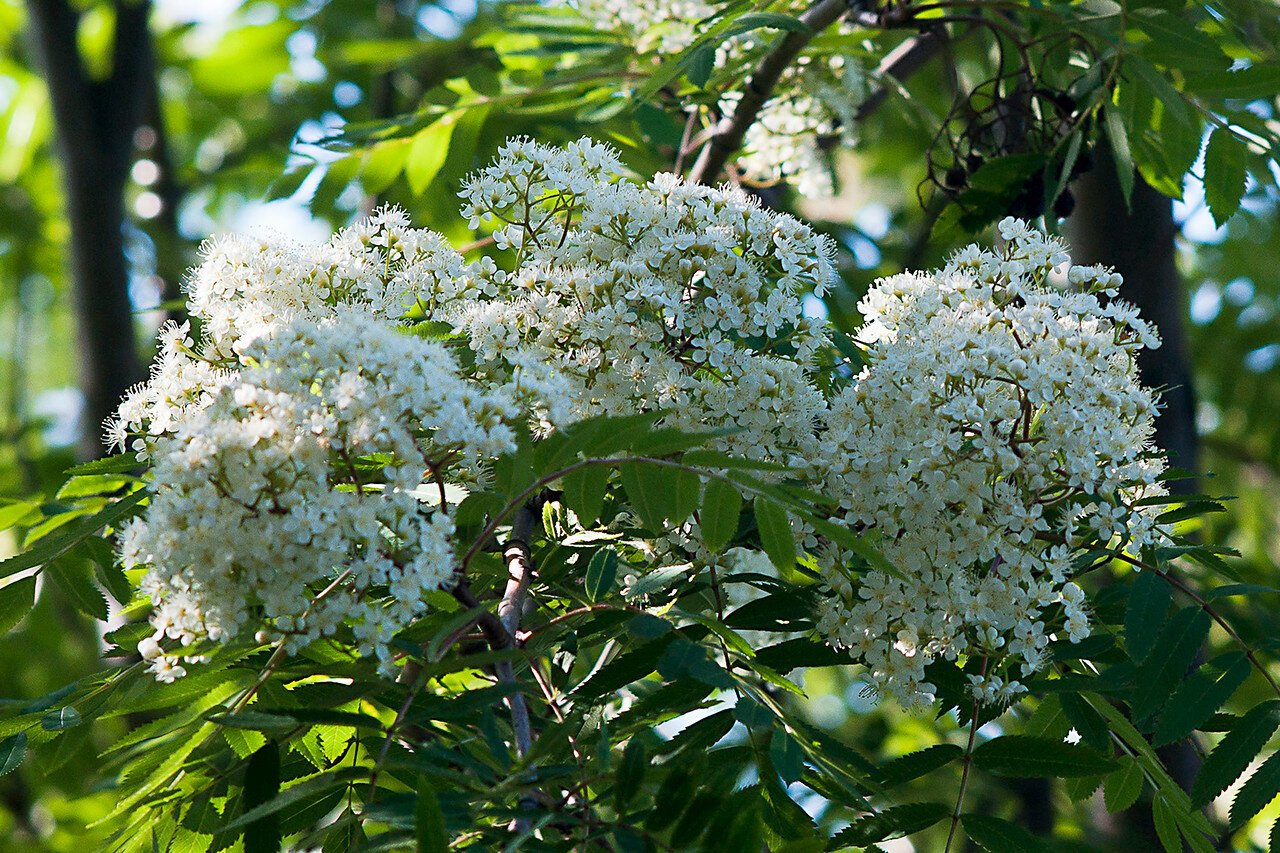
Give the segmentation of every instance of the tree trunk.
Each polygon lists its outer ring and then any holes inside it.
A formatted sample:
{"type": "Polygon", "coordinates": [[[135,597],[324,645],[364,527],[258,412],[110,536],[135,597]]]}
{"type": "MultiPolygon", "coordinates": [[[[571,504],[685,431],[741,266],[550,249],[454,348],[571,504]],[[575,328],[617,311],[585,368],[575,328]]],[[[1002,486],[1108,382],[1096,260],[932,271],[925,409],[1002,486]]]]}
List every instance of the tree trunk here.
{"type": "MultiPolygon", "coordinates": [[[[1071,186],[1078,203],[1066,226],[1076,263],[1112,265],[1124,278],[1120,295],[1140,309],[1142,317],[1156,326],[1164,343],[1157,349],[1142,352],[1138,361],[1144,384],[1163,390],[1163,409],[1156,421],[1155,443],[1166,452],[1171,466],[1193,472],[1197,470],[1197,440],[1195,430],[1195,402],[1184,326],[1185,296],[1176,264],[1175,236],[1178,230],[1172,216],[1172,202],[1136,175],[1130,210],[1126,210],[1114,163],[1104,143],[1096,148],[1096,166],[1071,186]]],[[[1192,480],[1170,484],[1175,492],[1195,492],[1196,486],[1192,480]]]]}
{"type": "Polygon", "coordinates": [[[152,45],[148,25],[149,2],[117,2],[112,73],[105,81],[89,78],[77,48],[78,12],[65,0],[28,0],[32,39],[45,71],[52,106],[70,230],[70,271],[78,333],[77,352],[80,386],[85,400],[79,452],[86,459],[102,454],[102,425],[129,386],[143,378],[130,302],[123,228],[125,223],[124,193],[132,158],[133,136],[141,118],[145,94],[145,75],[151,71],[152,45]]]}

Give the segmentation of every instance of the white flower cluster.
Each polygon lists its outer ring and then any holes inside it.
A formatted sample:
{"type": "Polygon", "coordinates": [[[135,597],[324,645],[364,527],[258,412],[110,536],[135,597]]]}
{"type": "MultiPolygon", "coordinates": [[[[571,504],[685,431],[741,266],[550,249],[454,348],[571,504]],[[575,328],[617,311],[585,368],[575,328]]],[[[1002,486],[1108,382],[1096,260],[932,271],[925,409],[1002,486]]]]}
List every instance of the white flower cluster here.
{"type": "Polygon", "coordinates": [[[1162,536],[1142,498],[1161,493],[1162,460],[1151,450],[1155,396],[1138,382],[1135,358],[1140,348],[1158,346],[1157,338],[1131,307],[1113,298],[1120,277],[1101,268],[1070,267],[1065,274],[1070,291],[1050,282],[1068,260],[1061,244],[1010,218],[998,226],[1005,243],[998,252],[967,248],[936,273],[898,275],[878,282],[859,306],[866,321],[858,334],[867,362],[854,384],[832,399],[826,421],[823,488],[840,502],[844,522],[879,534],[883,552],[901,575],[876,571],[852,581],[834,560],[825,561],[830,594],[821,608],[820,631],[867,665],[876,688],[909,706],[932,700],[924,666],[936,658],[986,659],[985,676],[974,676],[975,692],[987,701],[1008,702],[1024,689],[1018,679],[1043,668],[1050,636],[1045,612],[1058,605],[1066,617],[1061,633],[1076,642],[1090,633],[1083,591],[1070,581],[1074,560],[1087,539],[1138,550],[1162,536]]]}
{"type": "MultiPolygon", "coordinates": [[[[823,144],[853,147],[858,141],[856,116],[857,106],[867,97],[866,82],[861,66],[850,57],[835,55],[822,60],[802,55],[783,75],[772,98],[766,101],[745,135],[742,155],[735,161],[744,178],[752,182],[766,184],[784,181],[793,183],[800,194],[807,197],[828,197],[834,194],[831,164],[823,149],[823,144]]],[[[731,118],[741,95],[732,93],[721,100],[721,110],[731,118]]]]}
{"type": "Polygon", "coordinates": [[[804,292],[822,293],[833,275],[830,241],[792,217],[763,210],[743,192],[684,183],[672,174],[660,174],[643,186],[623,178],[614,151],[584,140],[561,149],[516,139],[504,147],[495,163],[471,177],[463,189],[465,217],[495,225],[497,245],[518,250],[511,270],[494,269],[489,277],[495,297],[456,306],[452,316],[486,370],[500,376],[522,365],[550,365],[571,388],[564,401],[574,416],[670,410],[672,425],[696,428],[723,426],[737,430],[722,440],[722,447],[757,459],[807,459],[813,452],[814,425],[825,404],[809,374],[813,353],[826,342],[823,332],[801,313],[804,292]]]}
{"type": "MultiPolygon", "coordinates": [[[[253,627],[262,641],[282,641],[289,652],[345,626],[358,650],[390,664],[389,639],[424,610],[424,594],[450,584],[455,570],[451,522],[443,501],[443,483],[514,447],[514,424],[528,418],[530,389],[465,376],[444,344],[415,336],[398,320],[417,299],[467,298],[476,288],[461,258],[436,235],[410,229],[403,214],[385,211],[317,249],[233,239],[210,245],[190,285],[190,310],[205,332],[196,345],[184,325],[165,328],[152,379],[128,395],[109,430],[115,441],[152,460],[152,497],[144,515],[123,528],[119,544],[124,567],[147,569],[141,587],[153,598],[155,634],[139,647],[159,678],[169,681],[185,673],[178,655],[164,652],[160,641],[231,640],[253,627]]],[[[551,378],[538,374],[538,388],[549,395],[561,392],[551,378]]]]}
{"type": "MultiPolygon", "coordinates": [[[[213,245],[189,287],[198,340],[183,325],[166,328],[152,380],[127,397],[110,432],[117,443],[152,461],[152,502],[119,538],[124,565],[144,569],[156,633],[139,647],[163,680],[182,675],[181,646],[256,633],[293,651],[322,636],[335,636],[390,666],[389,640],[423,611],[425,595],[452,582],[455,560],[446,484],[472,483],[495,457],[512,449],[521,423],[545,433],[589,415],[663,411],[670,426],[726,429],[718,446],[748,458],[778,462],[839,503],[832,520],[877,539],[895,571],[848,572],[853,556],[797,521],[794,533],[826,578],[818,630],[867,666],[875,688],[911,708],[933,700],[925,666],[939,658],[983,663],[973,691],[988,702],[1010,701],[1024,689],[1019,680],[1042,668],[1053,633],[1077,642],[1090,632],[1083,590],[1071,580],[1081,554],[1100,544],[1137,550],[1165,536],[1143,499],[1161,493],[1162,462],[1150,449],[1155,397],[1137,382],[1135,354],[1158,339],[1114,293],[1119,278],[1102,268],[1069,267],[1062,245],[1012,219],[1001,222],[1001,250],[964,249],[941,271],[896,276],[877,283],[861,304],[866,368],[846,384],[820,375],[815,355],[829,344],[824,329],[802,315],[803,295],[822,292],[833,276],[830,242],[794,218],[762,209],[741,191],[692,185],[666,173],[641,185],[627,177],[613,149],[584,140],[559,149],[517,138],[463,184],[463,217],[492,231],[495,257],[468,262],[437,235],[412,229],[402,214],[385,211],[316,249],[236,239],[213,245]],[[446,334],[447,344],[414,333],[446,334]]],[[[729,572],[740,559],[708,554],[693,523],[644,545],[653,565],[719,565],[729,572]]]]}
{"type": "MultiPolygon", "coordinates": [[[[736,166],[744,180],[762,185],[788,181],[804,196],[824,197],[833,195],[832,167],[823,145],[853,146],[857,141],[855,112],[868,93],[865,72],[855,57],[838,54],[822,56],[804,54],[785,71],[747,133],[736,166]]],[[[717,10],[717,5],[699,0],[659,0],[649,3],[633,3],[622,0],[576,0],[579,13],[599,29],[629,37],[638,56],[679,54],[693,44],[717,10]]],[[[727,38],[716,51],[715,68],[745,78],[771,41],[749,34],[727,38]]],[[[721,112],[731,118],[741,95],[731,92],[718,105],[721,112]]]]}

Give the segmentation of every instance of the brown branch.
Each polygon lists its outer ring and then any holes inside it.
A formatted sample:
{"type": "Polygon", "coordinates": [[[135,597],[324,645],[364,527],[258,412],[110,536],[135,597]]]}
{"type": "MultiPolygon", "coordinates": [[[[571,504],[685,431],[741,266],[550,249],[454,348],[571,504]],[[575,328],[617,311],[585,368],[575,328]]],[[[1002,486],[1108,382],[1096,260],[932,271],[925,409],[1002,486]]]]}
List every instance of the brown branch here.
{"type": "Polygon", "coordinates": [[[721,121],[716,132],[702,150],[689,175],[689,181],[696,183],[708,183],[718,176],[731,156],[741,147],[746,133],[771,95],[782,75],[812,38],[842,17],[848,10],[847,0],[819,0],[798,18],[807,29],[787,33],[760,62],[745,83],[744,88],[731,116],[721,121]]]}
{"type": "MultiPolygon", "coordinates": [[[[891,78],[901,84],[925,65],[942,50],[947,40],[945,28],[937,27],[908,38],[884,56],[872,76],[877,79],[891,78]]],[[[889,86],[882,84],[857,107],[855,120],[862,121],[870,117],[887,99],[891,90],[889,86]]]]}

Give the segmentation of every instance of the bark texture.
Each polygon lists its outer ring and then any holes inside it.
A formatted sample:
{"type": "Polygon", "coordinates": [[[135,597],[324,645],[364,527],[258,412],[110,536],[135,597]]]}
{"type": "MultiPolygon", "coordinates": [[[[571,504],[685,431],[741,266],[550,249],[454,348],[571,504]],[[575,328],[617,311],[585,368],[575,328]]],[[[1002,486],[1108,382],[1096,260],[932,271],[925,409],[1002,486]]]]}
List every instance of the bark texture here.
{"type": "Polygon", "coordinates": [[[116,2],[112,71],[106,79],[95,79],[88,74],[77,47],[78,11],[66,0],[28,0],[30,32],[35,51],[44,69],[52,107],[70,230],[69,262],[78,334],[77,351],[79,381],[85,400],[79,451],[86,459],[103,453],[101,422],[112,412],[126,388],[143,378],[129,296],[129,273],[125,252],[125,190],[132,162],[134,133],[142,120],[154,73],[148,2],[116,2]]]}

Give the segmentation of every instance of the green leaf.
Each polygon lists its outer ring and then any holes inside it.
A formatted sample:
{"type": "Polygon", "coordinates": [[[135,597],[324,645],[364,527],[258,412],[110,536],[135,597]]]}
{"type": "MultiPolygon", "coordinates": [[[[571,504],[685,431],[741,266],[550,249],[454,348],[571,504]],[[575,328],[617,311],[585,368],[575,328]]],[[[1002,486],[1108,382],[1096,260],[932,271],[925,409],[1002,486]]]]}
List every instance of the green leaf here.
{"type": "Polygon", "coordinates": [[[1028,778],[1066,778],[1095,775],[1112,771],[1118,766],[1113,760],[1086,746],[1069,744],[1055,739],[1020,735],[1009,735],[995,738],[979,746],[973,753],[974,765],[997,776],[1028,778]]]}
{"type": "Polygon", "coordinates": [[[716,50],[713,45],[703,45],[692,52],[688,57],[686,74],[690,82],[700,88],[704,87],[708,81],[714,69],[716,50]]]}
{"type": "Polygon", "coordinates": [[[767,28],[799,33],[808,33],[812,30],[801,20],[792,16],[778,13],[756,12],[742,15],[736,18],[732,29],[737,32],[744,32],[754,29],[767,28]]]}
{"type": "Polygon", "coordinates": [[[444,816],[438,794],[423,773],[418,775],[416,786],[417,790],[415,812],[415,829],[417,844],[417,853],[447,853],[449,846],[449,839],[445,827],[444,816]]]}
{"type": "Polygon", "coordinates": [[[1208,70],[1225,69],[1231,62],[1212,37],[1199,30],[1189,21],[1179,15],[1160,10],[1142,9],[1131,14],[1130,21],[1150,37],[1151,42],[1143,46],[1142,52],[1160,64],[1181,70],[1193,69],[1208,70]]]}
{"type": "Polygon", "coordinates": [[[886,840],[903,837],[924,829],[950,816],[951,812],[949,807],[941,803],[926,802],[896,805],[870,815],[859,818],[831,839],[829,849],[841,849],[845,847],[863,847],[886,840]]]}
{"type": "Polygon", "coordinates": [[[619,469],[623,486],[630,504],[636,511],[642,524],[654,533],[662,533],[665,526],[663,522],[666,516],[666,492],[668,485],[664,476],[666,472],[656,466],[635,462],[620,464],[619,469]]]}
{"type": "Polygon", "coordinates": [[[1229,731],[1206,758],[1195,780],[1192,790],[1192,803],[1198,807],[1206,805],[1235,781],[1261,751],[1280,724],[1280,700],[1268,700],[1257,705],[1234,723],[1229,731]]]}
{"type": "Polygon", "coordinates": [[[0,740],[0,776],[4,776],[19,767],[25,758],[28,737],[25,731],[20,731],[15,734],[0,740]]]}
{"type": "Polygon", "coordinates": [[[965,753],[960,746],[953,744],[936,744],[924,749],[901,756],[878,768],[876,776],[881,785],[887,789],[900,785],[929,774],[960,758],[965,753]]]}
{"type": "Polygon", "coordinates": [[[1249,778],[1236,794],[1230,810],[1230,826],[1232,830],[1238,829],[1264,809],[1280,792],[1280,752],[1272,754],[1249,778]]]}
{"type": "Polygon", "coordinates": [[[432,182],[446,161],[452,136],[460,113],[453,110],[415,134],[403,169],[413,195],[421,195],[432,182]]]}
{"type": "Polygon", "coordinates": [[[992,816],[970,813],[961,816],[961,822],[965,832],[972,841],[987,853],[1024,853],[1043,847],[1043,840],[1038,838],[1025,829],[1004,819],[992,816]]]}
{"type": "Polygon", "coordinates": [[[1107,810],[1113,814],[1126,810],[1136,802],[1141,793],[1144,783],[1144,776],[1141,765],[1133,759],[1127,759],[1122,768],[1113,772],[1106,777],[1104,784],[1104,800],[1107,810]]]}
{"type": "Polygon", "coordinates": [[[737,533],[743,500],[739,491],[732,483],[722,478],[714,477],[707,480],[705,485],[699,517],[699,524],[704,544],[711,553],[720,553],[729,544],[737,533]]]}
{"type": "Polygon", "coordinates": [[[1173,806],[1163,792],[1158,792],[1153,799],[1152,815],[1158,839],[1167,853],[1182,853],[1181,833],[1178,828],[1173,806]]]}
{"type": "MultiPolygon", "coordinates": [[[[242,803],[244,811],[240,817],[245,820],[256,810],[272,803],[279,795],[281,762],[279,746],[274,740],[270,740],[250,757],[245,772],[242,803]]],[[[281,839],[277,809],[260,815],[245,824],[244,839],[245,853],[278,853],[281,839]]]]}
{"type": "Polygon", "coordinates": [[[698,475],[692,472],[649,463],[630,462],[619,465],[622,482],[629,501],[646,527],[653,532],[660,533],[666,529],[666,520],[675,525],[682,523],[693,511],[697,504],[701,483],[698,475]]]}
{"type": "Polygon", "coordinates": [[[613,793],[615,806],[620,815],[625,813],[626,806],[639,790],[648,766],[648,754],[644,743],[640,737],[633,736],[627,743],[618,769],[613,793]]]}
{"type": "Polygon", "coordinates": [[[783,472],[788,470],[786,466],[773,462],[747,459],[733,456],[722,451],[702,448],[690,450],[683,455],[681,460],[686,466],[711,469],[742,470],[755,470],[783,472]]]}
{"type": "Polygon", "coordinates": [[[1134,181],[1134,163],[1126,131],[1119,108],[1113,104],[1103,110],[1103,116],[1107,134],[1107,138],[1113,154],[1116,170],[1126,208],[1130,207],[1134,181]]]}
{"type": "Polygon", "coordinates": [[[267,713],[251,710],[242,710],[235,713],[215,713],[205,717],[209,721],[224,727],[257,731],[269,734],[289,732],[301,725],[296,718],[279,714],[267,713]]]}
{"type": "Polygon", "coordinates": [[[573,695],[586,699],[597,698],[613,692],[652,673],[666,649],[676,638],[675,632],[669,632],[615,658],[596,671],[591,677],[572,690],[573,695]]]}
{"type": "Polygon", "coordinates": [[[1066,691],[1060,698],[1061,705],[1066,716],[1085,744],[1099,751],[1105,751],[1110,743],[1110,735],[1105,722],[1093,707],[1077,694],[1066,691]]]}
{"type": "Polygon", "coordinates": [[[1280,62],[1257,62],[1248,67],[1233,71],[1187,75],[1187,89],[1205,98],[1250,100],[1259,99],[1273,99],[1280,90],[1280,62]]]}
{"type": "Polygon", "coordinates": [[[8,529],[38,508],[38,504],[34,502],[23,501],[0,505],[0,530],[8,529]]]}
{"type": "Polygon", "coordinates": [[[82,717],[74,707],[68,705],[48,712],[41,718],[41,727],[47,732],[60,731],[75,727],[82,723],[82,717]]]}
{"type": "Polygon", "coordinates": [[[1205,150],[1204,171],[1204,187],[1206,202],[1216,224],[1222,226],[1238,209],[1247,184],[1246,162],[1248,151],[1246,145],[1226,128],[1218,127],[1211,135],[1205,150]]]}
{"type": "Polygon", "coordinates": [[[1138,573],[1130,590],[1125,617],[1125,643],[1130,657],[1139,664],[1155,646],[1158,633],[1165,621],[1171,599],[1169,585],[1154,572],[1145,571],[1138,573]]]}
{"type": "Polygon", "coordinates": [[[562,477],[563,498],[566,505],[575,512],[581,524],[587,528],[593,527],[599,518],[603,505],[607,481],[612,471],[607,465],[585,465],[562,477]]]}
{"type": "Polygon", "coordinates": [[[1207,613],[1197,607],[1189,607],[1178,611],[1159,634],[1155,647],[1138,671],[1135,691],[1131,701],[1132,717],[1135,721],[1145,720],[1157,713],[1194,664],[1201,647],[1208,635],[1210,619],[1207,613]]]}
{"type": "Polygon", "coordinates": [[[718,665],[708,658],[706,648],[680,636],[664,652],[656,664],[657,671],[665,678],[672,681],[685,677],[691,677],[708,685],[727,689],[733,686],[732,677],[718,665]]]}
{"type": "Polygon", "coordinates": [[[770,759],[782,779],[788,784],[794,783],[800,779],[805,770],[804,753],[800,745],[779,726],[773,732],[770,744],[770,759]]]}
{"type": "Polygon", "coordinates": [[[45,570],[60,589],[64,592],[79,611],[95,619],[106,621],[109,611],[106,599],[94,581],[91,566],[86,560],[74,554],[65,554],[48,563],[45,570]]]}
{"type": "Polygon", "coordinates": [[[784,572],[789,572],[794,568],[797,557],[794,537],[788,520],[786,511],[781,505],[762,495],[756,495],[753,504],[755,519],[763,548],[776,568],[784,572]]]}
{"type": "Polygon", "coordinates": [[[6,633],[21,621],[34,607],[36,578],[32,576],[7,585],[0,588],[0,634],[6,633]]]}
{"type": "Polygon", "coordinates": [[[75,548],[73,552],[92,562],[95,577],[120,605],[127,605],[132,600],[134,590],[115,557],[115,553],[109,542],[101,537],[91,536],[82,541],[75,548]]]}
{"type": "Polygon", "coordinates": [[[57,533],[41,539],[23,552],[0,562],[0,577],[4,577],[22,570],[44,564],[68,552],[78,543],[104,526],[114,526],[120,521],[135,514],[140,503],[148,497],[146,490],[139,490],[107,506],[95,514],[77,519],[59,528],[57,533]]]}
{"type": "Polygon", "coordinates": [[[1224,705],[1249,675],[1251,667],[1245,653],[1233,651],[1202,667],[1179,686],[1166,704],[1155,731],[1152,745],[1159,747],[1182,739],[1208,720],[1224,705]]]}
{"type": "Polygon", "coordinates": [[[611,548],[604,548],[597,551],[588,563],[585,581],[585,590],[590,601],[598,602],[613,589],[617,577],[618,557],[616,551],[611,548]]]}

